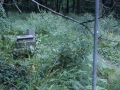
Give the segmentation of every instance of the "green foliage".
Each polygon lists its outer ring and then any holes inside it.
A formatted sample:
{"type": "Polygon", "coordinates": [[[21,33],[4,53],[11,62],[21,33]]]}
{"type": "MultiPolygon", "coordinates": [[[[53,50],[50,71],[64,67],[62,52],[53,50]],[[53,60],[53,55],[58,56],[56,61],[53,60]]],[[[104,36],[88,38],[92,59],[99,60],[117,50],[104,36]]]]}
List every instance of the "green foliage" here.
{"type": "Polygon", "coordinates": [[[9,33],[11,28],[10,24],[5,20],[6,19],[0,18],[0,35],[6,34],[7,36],[9,33]]]}
{"type": "Polygon", "coordinates": [[[99,74],[97,74],[107,79],[108,77],[109,79],[109,76],[113,74],[114,72],[115,74],[115,70],[113,69],[107,68],[103,68],[100,72],[99,70],[99,74]]]}
{"type": "Polygon", "coordinates": [[[28,58],[26,57],[32,57],[35,52],[35,47],[31,46],[29,47],[25,47],[25,46],[21,48],[16,49],[18,48],[14,48],[13,53],[13,57],[16,58],[26,58],[24,57],[28,58]]]}
{"type": "Polygon", "coordinates": [[[5,11],[2,5],[0,3],[0,18],[2,18],[6,17],[5,11]]]}
{"type": "Polygon", "coordinates": [[[20,65],[22,64],[18,62],[14,64],[13,63],[9,63],[9,64],[2,60],[0,60],[0,84],[6,86],[5,88],[9,88],[10,90],[11,87],[15,87],[15,88],[20,90],[20,89],[24,88],[25,85],[24,84],[29,82],[29,80],[28,76],[29,70],[25,67],[27,66],[20,65]]]}
{"type": "Polygon", "coordinates": [[[7,34],[10,32],[10,28],[11,28],[10,24],[6,21],[5,17],[6,17],[5,11],[2,5],[0,3],[0,35],[7,34]],[[7,31],[6,32],[6,30],[7,30],[7,31]]]}
{"type": "Polygon", "coordinates": [[[90,43],[86,40],[82,38],[81,37],[80,41],[75,41],[67,43],[66,41],[66,44],[64,46],[60,48],[59,59],[58,59],[61,66],[63,67],[67,67],[67,64],[69,66],[71,64],[76,65],[78,62],[82,67],[82,64],[88,63],[86,61],[87,55],[91,52],[89,52],[91,48],[90,47],[90,43]]]}
{"type": "MultiPolygon", "coordinates": [[[[105,18],[100,20],[100,28],[99,28],[99,34],[106,38],[113,39],[112,34],[113,34],[113,36],[115,35],[119,35],[119,32],[120,32],[119,27],[117,25],[119,25],[119,19],[116,19],[113,17],[113,14],[114,12],[112,12],[113,13],[107,16],[107,17],[104,17],[105,18]]],[[[115,38],[115,37],[114,38],[115,38]]]]}
{"type": "Polygon", "coordinates": [[[4,9],[0,3],[0,35],[1,33],[5,28],[6,27],[5,20],[3,18],[5,17],[5,13],[4,9]]]}
{"type": "MultiPolygon", "coordinates": [[[[5,34],[9,34],[13,37],[17,35],[21,35],[26,33],[26,29],[31,28],[35,28],[36,36],[36,46],[35,53],[33,48],[29,48],[19,49],[14,49],[16,39],[7,38],[3,41],[1,36],[0,39],[0,53],[1,63],[0,67],[2,71],[2,76],[0,73],[0,78],[5,84],[0,83],[0,88],[6,89],[4,88],[10,86],[10,88],[16,88],[19,90],[53,90],[91,90],[92,79],[91,74],[92,76],[92,59],[88,57],[91,53],[93,45],[93,39],[89,32],[83,27],[82,26],[68,20],[66,20],[58,16],[56,16],[50,13],[47,13],[43,12],[42,15],[45,17],[41,17],[41,14],[31,13],[32,14],[24,14],[20,15],[14,12],[17,15],[13,15],[13,13],[10,13],[10,17],[6,19],[7,23],[8,26],[9,24],[13,27],[6,28],[5,34]],[[28,51],[29,52],[30,49],[30,53],[28,53],[27,52],[28,57],[24,57],[23,53],[28,51]],[[13,58],[13,53],[19,56],[21,52],[21,56],[17,58],[13,58]],[[32,53],[31,52],[35,54],[32,57],[28,56],[32,53]],[[1,77],[6,74],[6,78],[1,77]],[[12,51],[15,50],[15,52],[12,51]],[[17,77],[18,79],[15,78],[17,77]]],[[[106,90],[107,80],[111,74],[115,72],[115,70],[109,68],[102,64],[105,62],[101,63],[98,63],[98,73],[99,79],[97,83],[97,86],[98,90],[106,90]]],[[[100,42],[99,40],[99,53],[109,57],[117,52],[118,52],[119,48],[119,43],[113,43],[105,42],[101,40],[100,42]],[[113,51],[116,50],[116,52],[113,51]],[[111,53],[110,55],[108,54],[111,53]]],[[[76,17],[76,18],[82,20],[80,21],[85,21],[93,18],[92,14],[86,14],[80,17],[76,17]]],[[[104,29],[104,24],[101,28],[100,34],[104,33],[103,27],[104,29]]],[[[89,23],[91,24],[85,24],[89,27],[93,27],[93,23],[89,23]]],[[[111,61],[112,59],[117,57],[112,56],[111,61]]],[[[120,55],[117,53],[116,56],[120,55]]],[[[104,37],[106,34],[105,32],[104,37]]]]}
{"type": "MultiPolygon", "coordinates": [[[[108,90],[99,86],[96,86],[96,90],[108,90]]],[[[87,90],[91,90],[93,88],[90,86],[88,86],[84,89],[87,90]]]]}
{"type": "MultiPolygon", "coordinates": [[[[23,18],[25,19],[19,19],[16,21],[13,19],[14,22],[10,23],[13,25],[12,31],[13,30],[12,34],[17,35],[15,34],[20,34],[25,33],[26,28],[33,28],[33,26],[36,30],[37,48],[36,52],[33,56],[28,58],[29,59],[22,57],[18,57],[23,60],[22,62],[27,59],[27,60],[30,64],[27,65],[27,67],[31,67],[31,71],[29,71],[28,80],[29,78],[30,82],[26,84],[25,88],[32,90],[35,88],[40,89],[45,88],[42,90],[55,90],[56,88],[64,90],[71,90],[69,89],[76,90],[80,90],[78,89],[84,90],[84,86],[88,85],[92,82],[90,82],[91,78],[91,68],[89,65],[90,60],[86,57],[91,53],[91,43],[93,43],[89,40],[88,42],[89,37],[90,39],[91,37],[85,29],[75,23],[68,21],[57,16],[53,15],[50,13],[41,13],[45,16],[44,17],[43,19],[40,14],[32,13],[25,18],[23,17],[22,16],[19,18],[23,18]],[[83,70],[78,70],[81,68],[83,70]],[[42,84],[41,85],[41,86],[38,85],[42,84]]],[[[11,17],[6,20],[11,21],[12,21],[12,17],[11,17]]],[[[3,59],[5,59],[9,61],[8,57],[3,59]]],[[[17,50],[23,52],[25,51],[23,50],[17,50]]],[[[9,54],[6,52],[4,52],[4,54],[9,54]]],[[[14,45],[10,44],[8,45],[12,46],[14,45]]],[[[8,50],[12,51],[13,47],[12,49],[8,50]]],[[[5,47],[4,50],[6,51],[5,47]]],[[[16,51],[15,54],[17,54],[16,51]]],[[[6,32],[9,33],[11,32],[6,32]]],[[[6,45],[5,43],[4,46],[6,45]]],[[[17,87],[19,86],[18,84],[17,87]]]]}
{"type": "Polygon", "coordinates": [[[103,41],[99,43],[100,47],[99,48],[99,54],[100,52],[103,56],[104,54],[105,59],[106,57],[107,59],[112,61],[116,63],[120,63],[119,60],[120,60],[119,56],[120,54],[119,50],[120,46],[119,42],[109,42],[103,41]]]}
{"type": "Polygon", "coordinates": [[[106,63],[110,64],[108,63],[111,62],[110,66],[108,67],[107,65],[107,68],[104,64],[105,62],[103,63],[99,63],[98,72],[99,77],[100,77],[107,80],[106,84],[102,82],[103,83],[99,83],[99,86],[103,86],[104,87],[108,90],[119,90],[118,86],[119,86],[116,81],[117,79],[119,83],[119,77],[117,77],[116,73],[119,73],[118,70],[113,69],[116,67],[119,68],[116,66],[119,66],[120,60],[120,53],[119,48],[120,50],[119,35],[119,27],[118,27],[115,25],[118,25],[119,21],[120,20],[116,20],[115,17],[114,19],[112,15],[108,15],[110,16],[104,18],[104,20],[101,19],[100,22],[100,27],[99,34],[103,36],[101,37],[106,39],[105,40],[103,39],[99,39],[98,46],[98,52],[102,55],[103,55],[106,60],[107,58],[107,62],[106,63]],[[116,26],[115,28],[112,26],[116,26]],[[103,67],[105,68],[102,68],[103,67]]]}
{"type": "Polygon", "coordinates": [[[119,86],[120,82],[120,75],[117,75],[116,78],[109,83],[108,82],[107,89],[110,90],[119,90],[120,88],[120,84],[119,86]]]}

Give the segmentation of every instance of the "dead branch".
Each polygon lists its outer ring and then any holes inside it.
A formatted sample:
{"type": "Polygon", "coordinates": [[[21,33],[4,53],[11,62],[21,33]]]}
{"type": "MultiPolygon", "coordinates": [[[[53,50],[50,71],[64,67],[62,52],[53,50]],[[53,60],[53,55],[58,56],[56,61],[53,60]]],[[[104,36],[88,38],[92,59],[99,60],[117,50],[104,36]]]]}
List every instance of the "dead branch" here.
{"type": "Polygon", "coordinates": [[[21,13],[23,12],[19,9],[19,8],[15,1],[13,0],[14,3],[20,14],[21,13]]]}
{"type": "Polygon", "coordinates": [[[45,21],[47,21],[43,16],[41,12],[38,4],[37,3],[37,7],[40,14],[45,21]]]}
{"type": "Polygon", "coordinates": [[[74,19],[64,15],[53,10],[39,3],[34,0],[32,0],[33,2],[42,7],[48,10],[57,15],[61,16],[65,18],[73,21],[80,24],[80,22],[74,19]]]}

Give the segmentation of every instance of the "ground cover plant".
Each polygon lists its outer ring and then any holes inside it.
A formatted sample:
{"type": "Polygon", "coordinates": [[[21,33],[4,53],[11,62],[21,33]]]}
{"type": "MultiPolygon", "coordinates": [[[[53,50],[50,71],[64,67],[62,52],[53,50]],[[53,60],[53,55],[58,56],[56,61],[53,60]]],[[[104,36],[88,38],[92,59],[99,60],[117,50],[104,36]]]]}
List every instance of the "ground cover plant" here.
{"type": "MultiPolygon", "coordinates": [[[[92,57],[90,57],[91,54],[93,50],[93,37],[88,30],[84,27],[68,20],[64,19],[61,17],[54,15],[51,13],[47,13],[43,12],[42,14],[44,17],[41,16],[41,14],[35,13],[23,14],[21,15],[16,12],[9,12],[10,16],[4,20],[8,21],[7,22],[8,27],[6,27],[4,34],[9,35],[13,37],[12,40],[10,37],[2,39],[2,35],[0,38],[0,89],[3,90],[7,89],[20,90],[91,90],[92,78],[92,57]],[[36,48],[32,47],[30,47],[30,49],[33,54],[32,57],[30,54],[27,58],[25,57],[19,57],[14,58],[13,53],[13,52],[15,45],[15,36],[25,34],[28,28],[35,28],[36,36],[36,48]]],[[[109,79],[111,75],[115,72],[115,69],[112,69],[105,64],[101,59],[98,64],[98,74],[99,78],[97,84],[97,89],[100,90],[116,90],[120,87],[115,83],[120,81],[116,77],[109,82],[109,79]],[[115,88],[114,84],[116,84],[115,88]]],[[[108,42],[102,41],[103,40],[99,41],[99,53],[100,53],[105,56],[105,58],[113,60],[119,62],[119,53],[114,57],[114,50],[112,49],[116,48],[116,51],[119,52],[118,49],[119,47],[119,43],[110,43],[107,45],[108,42]],[[118,58],[114,60],[113,58],[114,58],[118,58]],[[111,55],[108,54],[111,53],[111,55]]],[[[118,36],[116,32],[120,32],[118,28],[114,29],[117,31],[109,31],[106,26],[107,22],[105,22],[102,18],[100,21],[100,30],[99,35],[101,35],[106,38],[107,38],[108,34],[112,33],[114,35],[118,36]],[[107,30],[104,29],[106,28],[107,30]]],[[[87,13],[79,17],[75,15],[71,14],[70,15],[70,16],[75,17],[82,22],[83,21],[85,21],[89,19],[93,19],[92,15],[87,13]]],[[[93,23],[88,23],[90,24],[86,24],[91,30],[93,33],[93,23]]],[[[114,19],[113,17],[106,17],[107,20],[117,23],[114,19]]],[[[112,35],[110,39],[113,37],[112,35]]]]}
{"type": "Polygon", "coordinates": [[[110,15],[109,14],[108,18],[103,18],[105,19],[100,21],[100,27],[101,25],[99,32],[100,30],[100,35],[106,39],[100,39],[99,44],[98,43],[99,47],[98,52],[103,55],[104,55],[105,58],[112,61],[112,62],[116,62],[114,63],[119,64],[120,60],[119,56],[120,54],[119,50],[120,46],[120,44],[119,46],[120,42],[119,37],[120,39],[119,35],[120,31],[119,27],[118,23],[119,25],[119,20],[118,20],[112,17],[114,16],[110,15]],[[117,25],[118,25],[117,27],[113,27],[117,25]]]}

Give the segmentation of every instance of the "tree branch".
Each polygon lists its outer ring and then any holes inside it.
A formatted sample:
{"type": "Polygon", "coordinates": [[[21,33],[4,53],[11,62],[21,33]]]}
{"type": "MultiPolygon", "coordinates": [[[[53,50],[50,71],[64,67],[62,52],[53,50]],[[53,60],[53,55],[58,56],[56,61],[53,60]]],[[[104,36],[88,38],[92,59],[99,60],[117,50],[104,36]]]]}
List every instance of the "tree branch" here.
{"type": "Polygon", "coordinates": [[[38,10],[44,20],[47,21],[43,16],[41,12],[38,4],[37,3],[38,10]]]}
{"type": "Polygon", "coordinates": [[[64,15],[53,10],[39,3],[34,0],[32,0],[33,2],[42,7],[48,10],[57,15],[61,16],[65,18],[73,21],[80,24],[80,22],[74,19],[64,15]]]}
{"type": "Polygon", "coordinates": [[[14,0],[13,1],[14,3],[19,12],[22,13],[22,12],[19,8],[14,0]]]}

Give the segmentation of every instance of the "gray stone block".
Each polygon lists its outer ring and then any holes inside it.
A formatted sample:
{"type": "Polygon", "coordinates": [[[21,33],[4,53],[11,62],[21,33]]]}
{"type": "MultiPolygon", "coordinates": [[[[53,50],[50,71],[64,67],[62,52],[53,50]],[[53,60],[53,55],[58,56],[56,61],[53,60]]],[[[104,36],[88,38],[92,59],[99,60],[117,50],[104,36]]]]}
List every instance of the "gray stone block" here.
{"type": "Polygon", "coordinates": [[[33,29],[27,29],[27,33],[25,34],[29,35],[33,35],[31,36],[35,37],[35,30],[33,29]]]}
{"type": "Polygon", "coordinates": [[[16,48],[20,48],[26,46],[27,47],[32,46],[36,46],[35,34],[35,30],[33,29],[28,29],[26,33],[28,35],[17,36],[16,47],[16,48]]]}
{"type": "Polygon", "coordinates": [[[22,42],[16,42],[16,48],[20,48],[26,46],[27,47],[32,46],[36,46],[36,41],[24,41],[22,42]]]}
{"type": "Polygon", "coordinates": [[[33,39],[35,37],[32,35],[25,35],[23,36],[17,36],[17,40],[22,40],[33,39]]]}
{"type": "Polygon", "coordinates": [[[32,35],[26,35],[22,36],[17,36],[17,42],[23,41],[23,40],[27,41],[31,41],[35,39],[34,38],[32,35]]]}
{"type": "Polygon", "coordinates": [[[26,46],[36,46],[36,41],[26,41],[25,45],[26,43],[26,46]]]}

